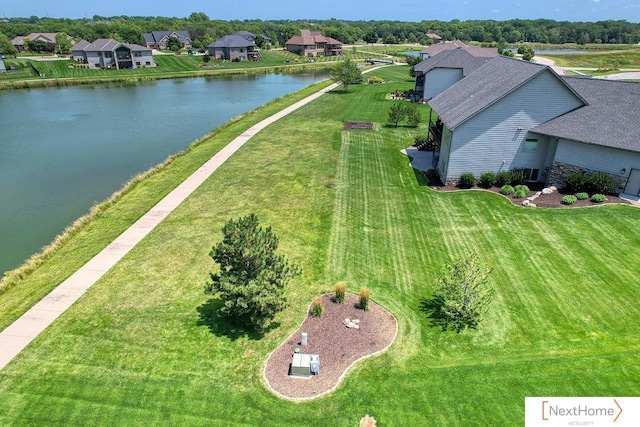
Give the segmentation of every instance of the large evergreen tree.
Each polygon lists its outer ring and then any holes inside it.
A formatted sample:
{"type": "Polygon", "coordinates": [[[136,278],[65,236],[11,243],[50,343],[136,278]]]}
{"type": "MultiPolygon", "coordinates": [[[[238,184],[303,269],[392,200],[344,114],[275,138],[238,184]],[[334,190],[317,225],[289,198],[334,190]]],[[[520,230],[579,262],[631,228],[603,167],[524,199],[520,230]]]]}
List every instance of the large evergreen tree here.
{"type": "Polygon", "coordinates": [[[262,330],[268,327],[275,315],[285,307],[284,288],[291,279],[301,274],[300,268],[286,259],[283,255],[276,254],[278,239],[270,228],[260,227],[257,215],[251,214],[236,220],[232,219],[222,228],[224,239],[211,249],[210,255],[220,266],[220,273],[211,273],[211,282],[205,286],[205,293],[219,296],[223,302],[222,314],[255,329],[262,330]]]}

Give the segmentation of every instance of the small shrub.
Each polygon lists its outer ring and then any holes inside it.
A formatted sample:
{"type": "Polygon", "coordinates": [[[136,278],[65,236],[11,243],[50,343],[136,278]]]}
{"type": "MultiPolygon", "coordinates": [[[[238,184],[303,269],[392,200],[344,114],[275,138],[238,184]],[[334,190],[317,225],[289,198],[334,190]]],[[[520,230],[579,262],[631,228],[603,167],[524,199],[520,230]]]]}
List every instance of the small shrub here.
{"type": "Polygon", "coordinates": [[[576,196],[577,200],[585,200],[589,198],[589,195],[585,192],[579,192],[581,193],[577,193],[576,196]]]}
{"type": "Polygon", "coordinates": [[[565,188],[567,192],[573,193],[584,192],[586,189],[587,179],[586,174],[575,172],[569,174],[565,180],[565,188]]]}
{"type": "Polygon", "coordinates": [[[506,171],[501,171],[496,174],[495,179],[495,185],[498,187],[502,187],[511,183],[511,176],[510,172],[506,171]]]}
{"type": "Polygon", "coordinates": [[[335,286],[335,301],[340,304],[344,303],[345,299],[346,289],[346,284],[343,282],[338,282],[335,286]]]}
{"type": "Polygon", "coordinates": [[[467,172],[460,174],[460,179],[458,185],[460,188],[464,188],[464,189],[473,187],[476,183],[476,179],[473,173],[467,172]]]}
{"type": "Polygon", "coordinates": [[[514,194],[515,190],[514,189],[511,185],[505,185],[501,187],[500,192],[501,194],[506,195],[510,195],[514,194]]]}
{"type": "Polygon", "coordinates": [[[488,172],[481,173],[478,183],[481,187],[485,188],[489,188],[493,186],[495,184],[496,178],[496,173],[490,171],[488,172]]]}
{"type": "Polygon", "coordinates": [[[595,194],[591,197],[591,201],[597,203],[601,203],[605,201],[606,201],[606,196],[603,194],[595,194]]]}
{"type": "Polygon", "coordinates": [[[510,184],[513,186],[522,185],[527,181],[528,177],[528,169],[519,168],[515,168],[510,171],[511,177],[511,179],[510,184]]]}
{"type": "Polygon", "coordinates": [[[431,168],[426,171],[426,176],[430,183],[434,183],[438,181],[440,178],[439,174],[436,169],[431,168]]]}
{"type": "Polygon", "coordinates": [[[367,311],[369,308],[369,304],[370,292],[367,288],[363,287],[360,291],[359,298],[358,307],[363,310],[367,311]]]}
{"type": "MultiPolygon", "coordinates": [[[[525,198],[528,194],[529,193],[521,189],[518,190],[514,189],[513,197],[516,198],[525,198]]],[[[520,187],[519,185],[518,187],[520,187]]]]}
{"type": "Polygon", "coordinates": [[[321,297],[317,297],[313,300],[311,308],[311,314],[315,317],[321,317],[323,313],[324,309],[322,302],[322,298],[321,297]]]}
{"type": "Polygon", "coordinates": [[[596,194],[606,194],[611,192],[614,186],[614,182],[612,176],[604,172],[597,172],[591,176],[587,178],[586,183],[586,187],[591,193],[596,194]]]}
{"type": "Polygon", "coordinates": [[[381,78],[377,76],[373,76],[369,78],[368,77],[367,83],[370,84],[377,84],[384,83],[384,80],[381,78]]]}
{"type": "Polygon", "coordinates": [[[517,192],[521,192],[525,193],[525,196],[529,194],[530,192],[530,190],[528,186],[524,185],[518,185],[514,187],[514,191],[517,192]]]}
{"type": "Polygon", "coordinates": [[[562,204],[571,205],[577,202],[577,197],[573,195],[567,195],[562,198],[562,204]]]}

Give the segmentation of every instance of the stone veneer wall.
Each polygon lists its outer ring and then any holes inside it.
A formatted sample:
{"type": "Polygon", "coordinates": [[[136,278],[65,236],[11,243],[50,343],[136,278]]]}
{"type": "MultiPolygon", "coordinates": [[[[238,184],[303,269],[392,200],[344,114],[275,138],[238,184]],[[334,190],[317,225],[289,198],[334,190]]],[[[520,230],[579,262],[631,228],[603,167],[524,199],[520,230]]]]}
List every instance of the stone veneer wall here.
{"type": "MultiPolygon", "coordinates": [[[[586,175],[592,175],[599,171],[560,162],[554,162],[550,171],[548,181],[549,185],[553,185],[559,188],[563,188],[565,185],[565,180],[568,175],[572,173],[583,173],[586,175]]],[[[627,177],[618,175],[608,174],[613,178],[614,186],[614,192],[621,193],[623,192],[627,182],[627,177]]]]}

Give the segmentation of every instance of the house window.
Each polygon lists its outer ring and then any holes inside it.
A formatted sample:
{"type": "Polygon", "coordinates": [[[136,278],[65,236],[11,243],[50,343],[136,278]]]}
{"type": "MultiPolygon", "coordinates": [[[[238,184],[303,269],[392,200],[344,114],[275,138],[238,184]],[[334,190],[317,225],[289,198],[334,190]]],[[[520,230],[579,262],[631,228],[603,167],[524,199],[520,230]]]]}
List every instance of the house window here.
{"type": "Polygon", "coordinates": [[[104,57],[107,58],[112,58],[113,55],[112,52],[106,51],[108,52],[104,52],[104,57]]]}
{"type": "Polygon", "coordinates": [[[531,171],[529,181],[536,181],[538,180],[539,170],[540,169],[531,169],[531,171]]]}
{"type": "Polygon", "coordinates": [[[536,151],[538,142],[538,139],[533,139],[527,138],[525,141],[524,147],[524,151],[527,152],[532,152],[536,151]]]}
{"type": "Polygon", "coordinates": [[[142,52],[140,51],[136,51],[135,53],[134,51],[134,56],[136,57],[140,57],[142,56],[142,52]]]}
{"type": "Polygon", "coordinates": [[[142,64],[138,61],[136,61],[136,65],[139,66],[142,64]]]}
{"type": "Polygon", "coordinates": [[[148,61],[147,60],[146,65],[151,65],[151,63],[152,62],[148,61]]]}

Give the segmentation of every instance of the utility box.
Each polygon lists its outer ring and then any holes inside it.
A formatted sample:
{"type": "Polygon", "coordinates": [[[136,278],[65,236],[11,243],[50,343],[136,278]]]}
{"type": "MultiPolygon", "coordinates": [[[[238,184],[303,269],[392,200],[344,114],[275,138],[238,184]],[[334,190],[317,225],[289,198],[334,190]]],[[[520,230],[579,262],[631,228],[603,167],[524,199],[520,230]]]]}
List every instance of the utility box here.
{"type": "Polygon", "coordinates": [[[293,356],[290,373],[290,377],[305,378],[309,378],[311,375],[311,367],[310,369],[311,361],[311,355],[307,354],[295,353],[293,356]]]}
{"type": "Polygon", "coordinates": [[[307,333],[304,333],[304,331],[301,335],[301,340],[300,342],[301,346],[307,346],[307,333]]]}
{"type": "Polygon", "coordinates": [[[310,372],[314,375],[319,375],[319,368],[320,362],[319,355],[311,355],[310,358],[310,372]]]}

